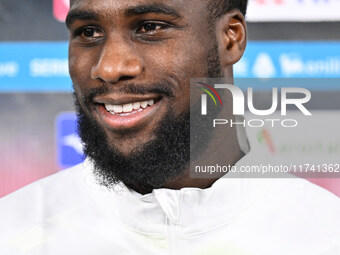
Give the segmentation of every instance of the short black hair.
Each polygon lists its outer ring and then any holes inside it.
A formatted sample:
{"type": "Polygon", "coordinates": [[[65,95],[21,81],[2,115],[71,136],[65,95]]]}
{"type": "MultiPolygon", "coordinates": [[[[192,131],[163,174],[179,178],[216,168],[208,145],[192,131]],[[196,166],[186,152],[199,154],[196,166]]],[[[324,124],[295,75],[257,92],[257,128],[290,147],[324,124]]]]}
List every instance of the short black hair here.
{"type": "Polygon", "coordinates": [[[248,0],[209,0],[208,6],[210,13],[210,17],[215,18],[217,18],[223,15],[227,12],[234,9],[238,9],[245,17],[246,13],[248,0]]]}

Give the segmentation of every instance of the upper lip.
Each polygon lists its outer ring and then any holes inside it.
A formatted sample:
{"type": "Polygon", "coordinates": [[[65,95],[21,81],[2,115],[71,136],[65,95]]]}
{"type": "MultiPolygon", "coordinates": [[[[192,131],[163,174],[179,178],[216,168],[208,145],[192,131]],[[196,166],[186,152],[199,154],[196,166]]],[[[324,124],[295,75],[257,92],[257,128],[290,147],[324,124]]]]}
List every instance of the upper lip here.
{"type": "Polygon", "coordinates": [[[120,105],[131,103],[135,102],[146,101],[153,99],[156,100],[161,98],[161,96],[157,95],[129,95],[118,97],[116,97],[108,95],[109,96],[99,96],[94,98],[94,102],[100,104],[120,105]]]}

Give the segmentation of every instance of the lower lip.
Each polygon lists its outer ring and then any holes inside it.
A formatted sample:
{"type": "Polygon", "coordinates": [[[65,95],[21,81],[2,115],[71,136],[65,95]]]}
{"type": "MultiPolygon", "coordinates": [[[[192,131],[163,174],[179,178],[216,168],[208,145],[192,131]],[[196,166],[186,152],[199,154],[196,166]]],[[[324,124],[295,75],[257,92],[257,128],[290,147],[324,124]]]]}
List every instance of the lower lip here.
{"type": "Polygon", "coordinates": [[[100,118],[103,122],[106,127],[112,130],[124,130],[128,129],[135,128],[142,125],[151,119],[158,111],[158,110],[160,106],[160,101],[151,106],[149,106],[141,111],[140,112],[132,113],[129,115],[125,116],[121,116],[117,114],[112,114],[106,110],[105,106],[101,104],[97,106],[98,113],[100,118]]]}

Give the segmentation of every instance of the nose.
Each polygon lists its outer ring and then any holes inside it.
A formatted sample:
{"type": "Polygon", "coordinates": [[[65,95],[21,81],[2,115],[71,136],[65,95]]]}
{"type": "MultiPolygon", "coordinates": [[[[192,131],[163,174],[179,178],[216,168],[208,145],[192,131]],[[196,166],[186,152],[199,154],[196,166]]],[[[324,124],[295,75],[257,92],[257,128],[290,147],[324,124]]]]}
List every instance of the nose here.
{"type": "Polygon", "coordinates": [[[142,73],[143,69],[143,62],[139,56],[134,51],[134,49],[125,43],[121,41],[115,40],[107,40],[101,50],[100,55],[96,64],[92,67],[91,74],[91,79],[99,79],[108,83],[116,83],[123,79],[130,79],[136,77],[142,73]]]}

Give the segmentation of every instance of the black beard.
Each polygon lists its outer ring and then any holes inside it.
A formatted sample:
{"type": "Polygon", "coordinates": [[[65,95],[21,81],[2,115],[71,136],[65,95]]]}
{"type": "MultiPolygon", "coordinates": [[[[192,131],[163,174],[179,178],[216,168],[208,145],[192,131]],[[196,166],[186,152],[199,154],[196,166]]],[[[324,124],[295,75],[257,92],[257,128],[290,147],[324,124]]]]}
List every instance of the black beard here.
{"type": "Polygon", "coordinates": [[[188,167],[190,156],[190,113],[186,112],[177,117],[170,110],[161,122],[159,127],[155,132],[155,138],[133,151],[127,156],[120,153],[115,145],[109,145],[105,133],[95,120],[87,116],[81,107],[76,97],[75,104],[77,109],[78,123],[78,132],[83,143],[84,149],[84,153],[92,159],[94,166],[94,173],[101,184],[109,188],[113,187],[117,183],[121,181],[127,186],[134,189],[136,188],[150,190],[163,187],[165,183],[179,175],[188,167]]]}
{"type": "MultiPolygon", "coordinates": [[[[78,132],[83,144],[85,154],[91,159],[94,166],[94,172],[101,185],[111,188],[117,183],[122,182],[128,187],[134,189],[140,189],[149,191],[163,187],[167,182],[180,176],[183,172],[189,168],[190,156],[190,113],[189,109],[177,117],[170,109],[155,132],[155,138],[131,152],[129,155],[122,155],[114,144],[108,144],[108,140],[104,131],[92,117],[86,115],[79,102],[79,100],[75,95],[75,103],[78,119],[78,132]]],[[[211,78],[217,78],[222,76],[216,41],[208,55],[207,76],[211,78]]],[[[88,96],[82,99],[85,105],[91,105],[94,95],[103,93],[107,90],[104,86],[90,92],[88,96]]],[[[150,91],[156,93],[161,92],[167,96],[172,96],[171,90],[167,85],[157,87],[150,91]]],[[[143,90],[139,90],[138,87],[131,86],[125,89],[126,92],[143,94],[143,90]]],[[[197,139],[197,145],[200,143],[208,144],[210,138],[201,126],[203,135],[199,137],[207,137],[205,141],[197,139]]],[[[196,146],[196,141],[191,141],[191,148],[201,148],[205,146],[196,146]]],[[[193,155],[199,156],[204,149],[198,149],[193,155]]],[[[199,107],[194,107],[198,113],[191,113],[199,116],[199,107]]]]}

